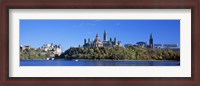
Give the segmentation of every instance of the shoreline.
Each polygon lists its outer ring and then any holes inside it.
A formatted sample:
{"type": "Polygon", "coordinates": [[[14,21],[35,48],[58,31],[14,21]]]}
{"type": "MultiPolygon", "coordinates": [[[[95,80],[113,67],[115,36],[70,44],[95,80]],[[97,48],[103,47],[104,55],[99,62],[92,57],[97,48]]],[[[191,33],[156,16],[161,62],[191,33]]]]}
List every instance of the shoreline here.
{"type": "MultiPolygon", "coordinates": [[[[48,61],[77,61],[75,60],[82,61],[178,61],[176,60],[95,60],[81,59],[76,59],[68,60],[62,59],[58,59],[56,60],[45,60],[48,61]]],[[[39,59],[35,59],[35,60],[42,61],[44,60],[39,59]]],[[[27,60],[19,60],[22,61],[29,61],[27,60]]],[[[179,60],[179,62],[180,62],[180,61],[179,60]]]]}

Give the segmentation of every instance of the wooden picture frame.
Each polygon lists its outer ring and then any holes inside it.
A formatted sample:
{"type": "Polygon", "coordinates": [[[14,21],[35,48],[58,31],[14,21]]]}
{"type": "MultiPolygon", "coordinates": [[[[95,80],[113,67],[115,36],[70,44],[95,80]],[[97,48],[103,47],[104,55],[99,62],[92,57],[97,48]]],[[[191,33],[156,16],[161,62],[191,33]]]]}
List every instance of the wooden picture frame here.
{"type": "Polygon", "coordinates": [[[37,0],[35,1],[19,1],[10,0],[6,1],[2,1],[1,4],[1,40],[0,69],[0,85],[7,86],[26,85],[33,86],[38,85],[43,86],[47,85],[51,86],[60,85],[66,86],[67,85],[85,85],[89,86],[98,85],[121,86],[128,85],[133,86],[131,85],[153,86],[157,85],[162,86],[198,86],[200,85],[199,78],[199,42],[199,1],[197,0],[161,0],[163,1],[157,0],[141,0],[143,1],[135,0],[113,0],[109,1],[103,0],[98,0],[94,1],[88,0],[83,1],[79,0],[71,1],[73,0],[59,1],[54,0],[46,1],[37,0]],[[70,77],[66,78],[62,77],[41,77],[43,78],[37,77],[15,77],[13,78],[9,77],[9,9],[101,9],[99,8],[104,9],[191,9],[192,11],[192,57],[192,68],[191,66],[192,77],[188,78],[184,78],[178,77],[174,78],[158,77],[125,77],[89,77],[70,77]]]}

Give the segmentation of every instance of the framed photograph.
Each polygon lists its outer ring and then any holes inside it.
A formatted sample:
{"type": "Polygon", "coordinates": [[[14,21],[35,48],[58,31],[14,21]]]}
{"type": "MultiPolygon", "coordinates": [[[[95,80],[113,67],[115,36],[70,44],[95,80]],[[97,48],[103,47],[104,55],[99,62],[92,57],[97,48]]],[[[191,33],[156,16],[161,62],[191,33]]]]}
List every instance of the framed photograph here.
{"type": "Polygon", "coordinates": [[[124,1],[120,0],[114,1],[72,1],[68,0],[64,1],[50,1],[20,1],[16,2],[12,1],[1,1],[1,41],[2,39],[1,48],[1,79],[2,85],[25,85],[44,85],[48,84],[55,85],[110,85],[120,86],[127,85],[149,85],[174,86],[181,85],[196,86],[200,85],[198,78],[199,71],[198,67],[199,51],[199,7],[198,0],[170,1],[171,0],[161,1],[145,1],[124,1]]]}

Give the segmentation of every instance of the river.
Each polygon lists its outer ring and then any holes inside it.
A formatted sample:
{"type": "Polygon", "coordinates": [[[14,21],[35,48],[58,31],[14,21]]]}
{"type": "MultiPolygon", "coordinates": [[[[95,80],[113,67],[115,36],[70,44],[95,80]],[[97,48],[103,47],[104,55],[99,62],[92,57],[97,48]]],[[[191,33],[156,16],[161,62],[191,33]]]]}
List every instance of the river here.
{"type": "Polygon", "coordinates": [[[166,61],[168,60],[163,61],[159,60],[160,61],[147,61],[149,60],[143,61],[134,60],[122,61],[124,60],[118,61],[106,60],[102,61],[86,60],[20,60],[20,66],[180,66],[180,61],[166,61]]]}

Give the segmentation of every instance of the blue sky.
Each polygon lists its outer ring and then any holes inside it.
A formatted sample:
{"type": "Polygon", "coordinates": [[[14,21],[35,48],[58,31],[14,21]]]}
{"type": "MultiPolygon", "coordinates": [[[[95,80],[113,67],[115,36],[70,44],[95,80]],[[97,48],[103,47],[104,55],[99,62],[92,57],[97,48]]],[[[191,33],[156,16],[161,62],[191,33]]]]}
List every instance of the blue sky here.
{"type": "Polygon", "coordinates": [[[121,41],[123,45],[126,44],[135,44],[136,42],[143,41],[148,43],[149,39],[150,33],[152,33],[154,41],[154,43],[163,43],[176,44],[180,45],[180,20],[20,20],[20,45],[31,45],[31,46],[36,48],[40,47],[44,44],[49,43],[57,44],[61,44],[62,48],[62,50],[66,50],[67,49],[71,46],[72,47],[76,47],[79,45],[83,45],[84,41],[84,38],[90,38],[91,40],[95,38],[96,34],[98,33],[101,39],[102,41],[103,39],[103,35],[104,29],[107,33],[107,37],[109,40],[110,36],[112,39],[117,38],[117,41],[121,41]]]}

